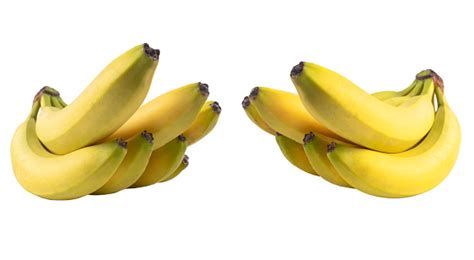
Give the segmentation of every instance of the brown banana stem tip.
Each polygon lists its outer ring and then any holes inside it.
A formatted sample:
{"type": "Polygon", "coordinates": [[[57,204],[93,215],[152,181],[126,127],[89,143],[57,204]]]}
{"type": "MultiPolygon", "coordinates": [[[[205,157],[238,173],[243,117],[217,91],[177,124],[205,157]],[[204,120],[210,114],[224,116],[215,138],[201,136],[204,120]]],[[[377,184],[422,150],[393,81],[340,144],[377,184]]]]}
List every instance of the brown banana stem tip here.
{"type": "Polygon", "coordinates": [[[145,43],[143,44],[144,52],[145,54],[154,61],[158,61],[159,60],[160,50],[158,49],[154,49],[149,46],[149,44],[145,43]]]}
{"type": "Polygon", "coordinates": [[[299,63],[293,67],[290,73],[291,78],[292,77],[295,77],[299,75],[303,71],[304,67],[304,62],[301,62],[299,63]]]}
{"type": "Polygon", "coordinates": [[[42,94],[46,94],[52,96],[60,96],[60,93],[56,90],[50,87],[46,86],[43,86],[35,95],[33,101],[33,103],[40,99],[42,95],[42,94]]]}
{"type": "Polygon", "coordinates": [[[250,100],[255,100],[258,95],[259,91],[259,87],[256,87],[252,89],[249,96],[250,100]]]}
{"type": "Polygon", "coordinates": [[[178,136],[178,140],[182,142],[186,141],[186,137],[185,136],[181,134],[181,135],[178,136]]]}
{"type": "Polygon", "coordinates": [[[200,93],[204,96],[208,96],[209,94],[209,89],[208,84],[199,82],[199,89],[200,93]]]}
{"type": "Polygon", "coordinates": [[[121,147],[125,149],[127,148],[127,144],[128,144],[124,139],[120,138],[119,137],[116,141],[117,144],[121,147]]]}
{"type": "Polygon", "coordinates": [[[146,131],[141,132],[141,135],[148,143],[153,144],[154,140],[154,138],[152,134],[153,133],[150,133],[145,130],[146,131]]]}
{"type": "Polygon", "coordinates": [[[189,157],[186,155],[184,155],[183,160],[182,159],[183,164],[187,166],[188,164],[189,166],[189,157]]]}
{"type": "Polygon", "coordinates": [[[212,109],[215,113],[220,114],[222,109],[221,108],[218,102],[216,101],[214,101],[214,102],[210,104],[210,105],[212,109]]]}
{"type": "Polygon", "coordinates": [[[439,87],[444,93],[444,83],[442,78],[434,71],[430,69],[428,69],[422,71],[416,75],[416,79],[419,80],[423,80],[427,79],[432,78],[435,85],[435,86],[439,87]]]}
{"type": "Polygon", "coordinates": [[[275,132],[275,136],[282,136],[282,134],[278,132],[275,132]]]}
{"type": "Polygon", "coordinates": [[[331,143],[327,145],[327,152],[332,152],[334,151],[336,147],[336,143],[334,141],[332,142],[331,143]]]}
{"type": "Polygon", "coordinates": [[[246,109],[250,106],[250,100],[248,96],[245,96],[242,102],[242,106],[245,110],[246,109]]]}
{"type": "Polygon", "coordinates": [[[305,145],[309,143],[314,140],[315,136],[313,133],[314,132],[310,132],[306,134],[305,135],[303,139],[303,142],[305,145]]]}

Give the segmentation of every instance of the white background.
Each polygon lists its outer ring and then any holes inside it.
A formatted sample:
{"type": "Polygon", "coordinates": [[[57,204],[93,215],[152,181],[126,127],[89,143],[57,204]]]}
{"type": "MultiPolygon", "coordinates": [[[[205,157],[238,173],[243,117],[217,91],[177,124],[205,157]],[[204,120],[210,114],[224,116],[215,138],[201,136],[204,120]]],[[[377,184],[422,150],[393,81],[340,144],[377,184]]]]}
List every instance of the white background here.
{"type": "Polygon", "coordinates": [[[473,8],[465,1],[409,1],[405,3],[398,1],[288,1],[284,3],[251,1],[230,3],[206,1],[116,1],[109,3],[79,1],[75,4],[49,1],[3,1],[0,5],[0,80],[2,88],[0,158],[0,259],[93,259],[102,258],[159,259],[322,259],[473,259],[472,245],[474,230],[473,197],[472,138],[473,50],[473,8]],[[197,81],[207,82],[210,87],[210,99],[220,101],[223,110],[219,124],[211,134],[188,151],[190,166],[174,181],[145,188],[130,190],[107,196],[88,196],[74,201],[48,201],[26,193],[15,180],[9,160],[9,143],[14,131],[28,113],[33,96],[44,84],[59,89],[66,102],[71,102],[108,62],[126,50],[144,41],[161,50],[160,62],[147,100],[173,88],[197,81]],[[380,199],[354,190],[337,187],[293,167],[284,159],[272,137],[255,127],[246,117],[239,102],[257,84],[295,92],[289,77],[291,67],[301,60],[312,61],[340,72],[370,92],[386,89],[401,89],[408,85],[418,71],[431,67],[445,79],[447,98],[459,118],[463,132],[462,149],[457,163],[450,176],[437,188],[425,194],[407,199],[380,199]]]}

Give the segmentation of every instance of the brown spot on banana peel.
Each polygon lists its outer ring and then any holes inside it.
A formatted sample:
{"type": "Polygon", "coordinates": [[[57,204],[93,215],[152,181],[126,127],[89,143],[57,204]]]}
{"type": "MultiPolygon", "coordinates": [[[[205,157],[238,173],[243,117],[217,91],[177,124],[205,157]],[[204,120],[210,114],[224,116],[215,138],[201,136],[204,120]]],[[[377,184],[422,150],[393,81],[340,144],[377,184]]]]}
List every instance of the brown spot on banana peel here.
{"type": "Polygon", "coordinates": [[[302,62],[300,62],[292,68],[291,73],[290,71],[290,75],[291,77],[295,77],[299,75],[303,71],[304,67],[304,62],[300,61],[302,62]]]}
{"type": "Polygon", "coordinates": [[[144,52],[148,57],[154,61],[158,61],[159,60],[160,50],[158,49],[154,49],[150,47],[148,43],[145,43],[143,44],[144,52]]]}

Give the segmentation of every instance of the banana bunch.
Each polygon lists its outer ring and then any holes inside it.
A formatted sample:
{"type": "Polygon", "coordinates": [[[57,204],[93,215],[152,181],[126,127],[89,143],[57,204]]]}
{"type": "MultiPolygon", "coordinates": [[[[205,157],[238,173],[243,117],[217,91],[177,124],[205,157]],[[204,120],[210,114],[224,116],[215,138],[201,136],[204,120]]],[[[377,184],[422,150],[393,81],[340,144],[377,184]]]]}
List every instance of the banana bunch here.
{"type": "Polygon", "coordinates": [[[459,151],[461,140],[460,126],[456,117],[446,101],[443,80],[433,70],[425,70],[417,74],[415,80],[407,87],[399,91],[385,91],[369,94],[346,78],[339,74],[321,66],[307,62],[302,62],[292,68],[290,75],[298,94],[265,87],[255,87],[243,101],[242,105],[249,119],[261,129],[274,136],[279,147],[285,158],[296,167],[308,173],[319,176],[330,183],[343,187],[354,188],[371,195],[390,198],[397,198],[413,196],[429,191],[443,181],[454,165],[459,151]]]}
{"type": "Polygon", "coordinates": [[[31,111],[25,121],[17,128],[11,143],[11,159],[16,179],[24,189],[40,197],[57,200],[75,199],[87,195],[111,194],[127,188],[142,187],[171,180],[181,173],[189,165],[189,158],[185,153],[188,147],[206,136],[216,126],[221,110],[219,103],[207,100],[209,93],[208,85],[200,82],[189,84],[166,93],[141,106],[149,90],[155,70],[158,64],[160,51],[152,48],[147,44],[142,44],[129,50],[111,62],[71,104],[66,104],[57,90],[50,87],[44,87],[36,94],[31,111]]]}

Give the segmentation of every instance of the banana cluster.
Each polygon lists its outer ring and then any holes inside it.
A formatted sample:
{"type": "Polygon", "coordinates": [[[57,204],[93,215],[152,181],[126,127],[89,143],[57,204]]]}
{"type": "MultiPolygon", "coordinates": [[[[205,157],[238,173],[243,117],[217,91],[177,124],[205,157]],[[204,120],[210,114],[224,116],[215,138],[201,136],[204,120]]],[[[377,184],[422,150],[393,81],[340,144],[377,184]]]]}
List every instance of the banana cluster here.
{"type": "Polygon", "coordinates": [[[454,165],[459,151],[461,140],[461,132],[458,120],[446,101],[443,80],[433,70],[425,70],[417,74],[415,80],[405,89],[398,91],[385,91],[369,94],[346,78],[339,74],[321,66],[307,62],[301,62],[291,70],[290,76],[298,94],[265,87],[257,87],[252,90],[249,96],[244,98],[242,105],[249,119],[265,132],[275,136],[278,145],[285,158],[296,167],[311,174],[316,175],[333,184],[344,187],[355,188],[361,191],[375,196],[393,198],[408,197],[423,193],[433,188],[443,181],[454,165]]]}
{"type": "Polygon", "coordinates": [[[90,194],[110,194],[129,188],[143,187],[173,179],[187,167],[189,158],[185,153],[188,147],[206,136],[216,126],[221,110],[219,103],[207,100],[209,93],[208,85],[200,82],[189,84],[166,93],[141,106],[149,90],[155,70],[158,64],[160,51],[152,48],[147,44],[142,44],[129,50],[111,62],[71,104],[65,104],[58,91],[50,87],[44,87],[35,96],[30,114],[16,130],[11,143],[11,158],[15,177],[24,189],[40,197],[57,200],[75,199],[90,194]]]}

